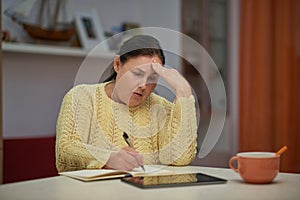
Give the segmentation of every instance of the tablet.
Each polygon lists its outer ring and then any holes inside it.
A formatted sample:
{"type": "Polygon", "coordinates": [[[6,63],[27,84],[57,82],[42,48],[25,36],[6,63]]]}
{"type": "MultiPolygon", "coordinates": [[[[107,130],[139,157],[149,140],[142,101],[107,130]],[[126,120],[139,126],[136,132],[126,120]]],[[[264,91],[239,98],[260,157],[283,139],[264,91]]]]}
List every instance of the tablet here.
{"type": "Polygon", "coordinates": [[[134,177],[127,177],[121,178],[121,181],[132,185],[141,188],[157,188],[166,187],[187,186],[203,185],[210,184],[218,184],[225,183],[228,181],[227,180],[212,176],[201,173],[198,173],[194,174],[186,174],[176,175],[160,176],[156,176],[134,177]]]}

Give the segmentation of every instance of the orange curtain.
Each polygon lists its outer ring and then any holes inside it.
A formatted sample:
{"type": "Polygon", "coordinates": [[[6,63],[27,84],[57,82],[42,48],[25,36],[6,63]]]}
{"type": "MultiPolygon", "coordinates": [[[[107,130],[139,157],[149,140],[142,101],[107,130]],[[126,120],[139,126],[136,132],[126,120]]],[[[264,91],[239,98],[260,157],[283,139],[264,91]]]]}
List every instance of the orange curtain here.
{"type": "Polygon", "coordinates": [[[239,93],[240,97],[239,147],[239,151],[275,151],[284,145],[288,145],[288,150],[281,156],[281,171],[300,173],[300,80],[300,27],[300,1],[296,0],[242,0],[240,3],[240,72],[240,85],[239,93]]]}

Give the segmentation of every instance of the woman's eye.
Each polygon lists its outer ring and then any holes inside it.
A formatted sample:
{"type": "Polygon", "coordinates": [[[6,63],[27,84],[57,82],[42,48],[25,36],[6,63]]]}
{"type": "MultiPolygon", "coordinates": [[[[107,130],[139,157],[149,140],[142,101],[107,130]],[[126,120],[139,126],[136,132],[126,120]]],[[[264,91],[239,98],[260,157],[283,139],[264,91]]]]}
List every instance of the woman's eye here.
{"type": "Polygon", "coordinates": [[[142,73],[133,71],[132,73],[136,76],[140,77],[144,75],[142,73]]]}
{"type": "Polygon", "coordinates": [[[153,82],[157,81],[157,76],[150,76],[149,78],[148,76],[148,81],[152,81],[153,82]]]}

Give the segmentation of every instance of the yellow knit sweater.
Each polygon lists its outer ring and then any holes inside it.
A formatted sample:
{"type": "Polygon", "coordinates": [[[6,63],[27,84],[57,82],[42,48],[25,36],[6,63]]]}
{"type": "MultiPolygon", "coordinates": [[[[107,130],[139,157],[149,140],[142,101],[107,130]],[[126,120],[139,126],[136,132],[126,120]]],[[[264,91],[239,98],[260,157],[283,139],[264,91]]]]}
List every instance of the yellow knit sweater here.
{"type": "Polygon", "coordinates": [[[153,93],[148,98],[143,104],[133,108],[128,108],[128,106],[112,101],[107,95],[105,91],[106,82],[101,84],[87,85],[79,85],[70,90],[65,96],[62,103],[57,123],[56,154],[56,165],[58,172],[91,168],[102,168],[109,158],[111,152],[116,151],[127,145],[122,136],[124,131],[128,134],[134,148],[144,156],[144,164],[186,165],[190,163],[194,158],[196,153],[196,136],[197,138],[196,116],[193,95],[189,98],[178,98],[174,104],[153,93]]]}

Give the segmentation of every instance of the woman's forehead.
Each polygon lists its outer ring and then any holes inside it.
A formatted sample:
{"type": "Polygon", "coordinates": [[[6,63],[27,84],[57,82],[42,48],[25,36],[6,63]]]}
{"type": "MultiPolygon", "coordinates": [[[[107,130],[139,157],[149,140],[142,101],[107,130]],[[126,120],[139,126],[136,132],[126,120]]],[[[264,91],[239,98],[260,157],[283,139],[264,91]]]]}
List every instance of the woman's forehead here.
{"type": "Polygon", "coordinates": [[[155,63],[161,63],[161,61],[158,56],[137,56],[139,57],[135,57],[128,60],[125,64],[133,65],[133,67],[140,66],[151,66],[151,63],[157,62],[155,63]]]}

